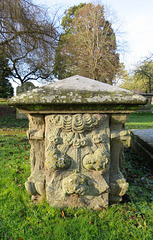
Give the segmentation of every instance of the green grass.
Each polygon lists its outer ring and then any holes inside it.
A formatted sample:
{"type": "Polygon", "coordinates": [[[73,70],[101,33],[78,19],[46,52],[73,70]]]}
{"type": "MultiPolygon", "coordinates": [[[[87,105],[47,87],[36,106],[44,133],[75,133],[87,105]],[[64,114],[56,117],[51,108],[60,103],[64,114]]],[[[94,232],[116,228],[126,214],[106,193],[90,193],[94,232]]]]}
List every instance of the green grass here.
{"type": "Polygon", "coordinates": [[[29,153],[30,147],[28,141],[25,136],[13,135],[0,135],[0,147],[1,151],[0,160],[0,230],[0,239],[20,239],[37,240],[41,239],[64,240],[78,240],[119,239],[117,240],[126,239],[152,239],[153,231],[153,183],[152,172],[143,161],[143,160],[134,155],[132,151],[128,149],[125,155],[126,159],[125,172],[128,181],[130,185],[128,192],[130,202],[126,203],[122,203],[97,211],[80,208],[81,209],[72,209],[64,208],[62,209],[50,207],[44,200],[39,204],[34,204],[31,200],[31,196],[26,192],[24,184],[30,173],[29,153]],[[63,216],[62,210],[63,211],[65,216],[63,216]]]}
{"type": "Polygon", "coordinates": [[[0,105],[5,104],[7,104],[7,99],[1,98],[0,99],[0,105]]]}
{"type": "Polygon", "coordinates": [[[0,117],[0,131],[26,131],[28,128],[28,119],[16,119],[13,114],[12,114],[8,116],[4,116],[0,117]]]}
{"type": "Polygon", "coordinates": [[[153,128],[153,113],[131,113],[127,122],[125,126],[126,126],[126,129],[146,129],[153,128]]]}
{"type": "Polygon", "coordinates": [[[0,104],[0,134],[25,134],[25,133],[28,128],[28,119],[16,119],[15,111],[14,108],[9,107],[2,104],[0,104]]]}
{"type": "MultiPolygon", "coordinates": [[[[26,190],[24,184],[30,173],[30,165],[29,160],[30,150],[30,146],[25,134],[15,134],[21,132],[25,133],[25,131],[28,127],[28,120],[21,120],[17,121],[13,116],[10,118],[4,117],[0,118],[1,131],[6,134],[0,134],[0,239],[3,240],[58,240],[113,240],[128,240],[135,239],[152,240],[153,232],[153,173],[149,166],[129,148],[125,150],[125,159],[124,174],[129,184],[129,189],[122,202],[104,209],[96,211],[80,208],[73,209],[69,208],[60,209],[51,207],[43,200],[38,204],[34,204],[26,190]]],[[[141,126],[147,126],[152,121],[152,115],[148,114],[131,114],[127,126],[138,126],[141,122],[141,126]],[[142,119],[146,122],[144,125],[142,119]]]]}

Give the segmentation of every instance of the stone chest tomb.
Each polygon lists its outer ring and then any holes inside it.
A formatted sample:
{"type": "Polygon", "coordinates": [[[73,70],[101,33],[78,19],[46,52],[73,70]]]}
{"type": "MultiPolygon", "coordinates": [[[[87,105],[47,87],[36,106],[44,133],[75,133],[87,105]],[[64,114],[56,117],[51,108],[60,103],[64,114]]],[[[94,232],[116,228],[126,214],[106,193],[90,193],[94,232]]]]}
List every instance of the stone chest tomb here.
{"type": "Polygon", "coordinates": [[[27,191],[36,198],[47,196],[45,197],[50,205],[58,207],[68,206],[72,207],[83,206],[95,209],[102,207],[107,207],[109,204],[119,202],[128,189],[128,185],[121,171],[123,154],[122,141],[125,140],[127,133],[124,129],[124,124],[128,117],[129,113],[134,111],[141,105],[145,104],[146,99],[130,91],[99,82],[97,81],[76,75],[72,77],[33,90],[14,97],[9,100],[9,104],[18,108],[20,112],[25,113],[29,115],[29,129],[27,133],[31,146],[30,156],[31,166],[31,174],[25,184],[27,191]]]}

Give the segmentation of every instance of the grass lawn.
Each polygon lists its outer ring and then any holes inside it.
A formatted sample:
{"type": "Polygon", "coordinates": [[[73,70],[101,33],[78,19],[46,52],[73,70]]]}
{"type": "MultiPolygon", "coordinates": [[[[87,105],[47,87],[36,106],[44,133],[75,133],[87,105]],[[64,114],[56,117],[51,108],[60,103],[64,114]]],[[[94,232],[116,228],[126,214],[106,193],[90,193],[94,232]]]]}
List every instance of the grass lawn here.
{"type": "MultiPolygon", "coordinates": [[[[31,200],[31,196],[26,192],[24,184],[27,178],[30,174],[30,167],[29,158],[30,146],[25,134],[25,130],[29,127],[27,120],[20,120],[17,122],[13,115],[9,119],[6,115],[0,118],[1,133],[0,136],[0,239],[15,240],[102,240],[110,240],[135,239],[152,240],[153,232],[153,173],[149,166],[129,148],[125,150],[125,167],[124,174],[129,184],[129,189],[123,200],[123,202],[105,209],[100,209],[96,211],[81,208],[73,209],[64,208],[62,209],[50,207],[44,200],[39,204],[34,204],[31,200]]],[[[129,119],[136,123],[133,113],[129,119]]],[[[148,120],[148,115],[146,115],[146,119],[148,120]]]]}
{"type": "Polygon", "coordinates": [[[131,113],[128,120],[126,124],[126,129],[146,129],[153,128],[153,113],[131,113]]]}
{"type": "Polygon", "coordinates": [[[26,119],[16,119],[16,110],[13,108],[9,107],[5,104],[0,103],[0,134],[25,134],[25,133],[28,128],[28,120],[26,119]]]}

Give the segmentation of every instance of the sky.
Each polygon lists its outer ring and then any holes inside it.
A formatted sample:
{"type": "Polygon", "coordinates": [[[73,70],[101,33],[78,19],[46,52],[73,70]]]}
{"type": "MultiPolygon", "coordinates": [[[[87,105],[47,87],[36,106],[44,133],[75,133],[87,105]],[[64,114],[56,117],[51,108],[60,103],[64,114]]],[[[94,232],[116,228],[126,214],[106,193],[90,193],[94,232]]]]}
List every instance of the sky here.
{"type": "MultiPolygon", "coordinates": [[[[106,9],[109,9],[109,16],[111,12],[113,21],[116,22],[117,17],[117,22],[116,26],[119,30],[121,37],[123,41],[122,46],[124,51],[121,52],[120,57],[121,61],[125,64],[127,70],[132,71],[141,60],[153,53],[153,0],[101,0],[97,1],[94,1],[104,5],[106,9]]],[[[95,2],[91,0],[92,1],[68,0],[65,1],[61,0],[35,0],[35,3],[45,5],[48,7],[55,8],[58,6],[61,6],[61,12],[65,12],[63,11],[74,5],[77,5],[82,2],[95,2]]],[[[118,40],[119,38],[117,33],[118,40]]]]}

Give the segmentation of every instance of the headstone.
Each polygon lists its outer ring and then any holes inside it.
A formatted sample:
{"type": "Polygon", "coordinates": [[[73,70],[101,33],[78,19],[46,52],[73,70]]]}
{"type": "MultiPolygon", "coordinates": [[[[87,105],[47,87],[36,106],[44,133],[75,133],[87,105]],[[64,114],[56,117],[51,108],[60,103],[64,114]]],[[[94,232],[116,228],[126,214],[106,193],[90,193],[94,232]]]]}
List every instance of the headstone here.
{"type": "MultiPolygon", "coordinates": [[[[26,93],[26,92],[31,90],[35,88],[36,88],[34,84],[31,82],[25,82],[27,83],[22,84],[24,85],[18,86],[16,91],[17,95],[19,94],[26,93]]],[[[18,109],[17,111],[16,109],[16,118],[19,119],[26,119],[29,117],[27,115],[23,113],[19,113],[18,109]]]]}
{"type": "Polygon", "coordinates": [[[106,84],[77,75],[31,91],[15,97],[9,100],[9,104],[17,107],[20,111],[29,115],[29,130],[27,133],[31,146],[30,158],[31,164],[31,174],[25,185],[28,192],[36,198],[46,196],[48,202],[51,206],[60,207],[77,207],[81,206],[96,209],[107,206],[112,203],[116,203],[122,200],[122,196],[127,192],[128,185],[121,171],[122,165],[123,152],[122,141],[126,140],[127,131],[124,130],[124,124],[128,117],[129,113],[136,111],[138,107],[146,102],[145,98],[130,91],[106,84]]]}
{"type": "Polygon", "coordinates": [[[153,169],[153,129],[137,129],[135,130],[131,130],[131,138],[130,145],[132,149],[134,149],[135,152],[144,159],[146,163],[148,163],[151,168],[153,169]]]}

